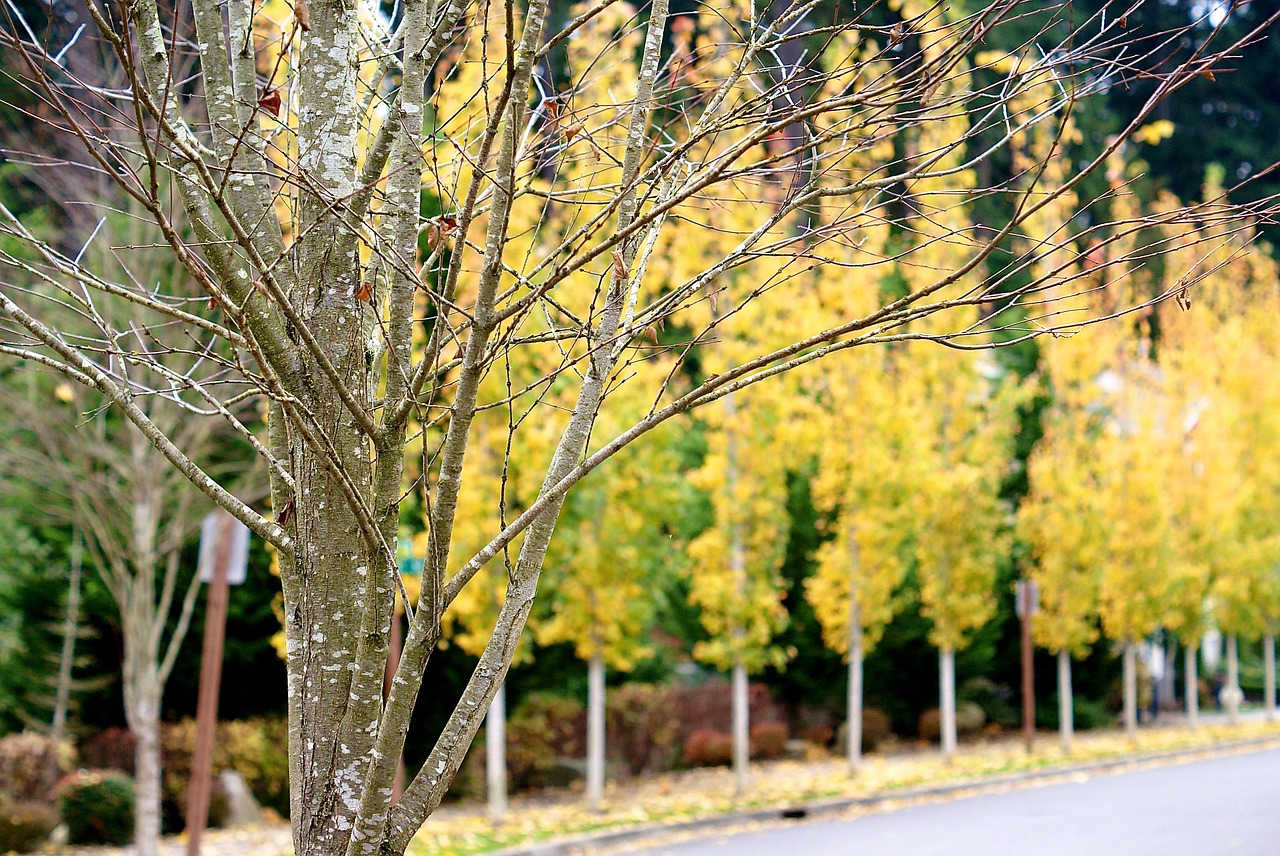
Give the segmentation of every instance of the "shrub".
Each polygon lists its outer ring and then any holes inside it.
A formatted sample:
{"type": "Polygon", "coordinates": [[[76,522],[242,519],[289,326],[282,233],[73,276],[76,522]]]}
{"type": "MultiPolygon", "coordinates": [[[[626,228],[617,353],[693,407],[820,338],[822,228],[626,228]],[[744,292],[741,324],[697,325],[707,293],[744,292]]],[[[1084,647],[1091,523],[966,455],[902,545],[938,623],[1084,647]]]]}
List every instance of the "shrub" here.
{"type": "Polygon", "coordinates": [[[684,763],[689,766],[711,766],[728,764],[732,759],[733,742],[730,735],[711,729],[702,729],[692,733],[685,742],[683,756],[684,763]]]}
{"type": "MultiPolygon", "coordinates": [[[[213,779],[209,812],[209,825],[218,827],[226,821],[227,801],[216,778],[222,770],[233,769],[242,776],[254,797],[262,805],[287,818],[289,807],[287,739],[287,724],[283,719],[259,719],[218,723],[211,768],[213,779]]],[[[180,722],[164,725],[162,733],[163,768],[164,772],[162,807],[166,829],[177,832],[184,826],[193,757],[196,728],[194,720],[186,719],[180,722]]]]}
{"type": "Polygon", "coordinates": [[[647,772],[659,772],[669,768],[679,736],[679,721],[675,710],[674,695],[669,689],[651,684],[629,683],[609,692],[606,702],[607,747],[610,755],[618,760],[631,776],[647,772]]]}
{"type": "Polygon", "coordinates": [[[241,721],[233,721],[219,724],[218,741],[230,757],[227,767],[241,774],[258,803],[285,817],[289,816],[289,787],[288,728],[286,720],[261,718],[241,721]]]}
{"type": "Polygon", "coordinates": [[[120,846],[131,843],[133,834],[135,798],[133,783],[129,777],[116,771],[81,771],[68,776],[58,787],[58,805],[61,816],[68,829],[68,839],[70,844],[106,844],[120,846]]]}
{"type": "Polygon", "coordinates": [[[917,727],[918,736],[923,740],[939,741],[941,732],[941,714],[939,709],[931,708],[922,712],[919,717],[917,727]]]}
{"type": "MultiPolygon", "coordinates": [[[[972,702],[958,702],[956,706],[956,730],[958,735],[968,735],[980,732],[985,723],[986,719],[981,707],[972,702]]],[[[934,741],[940,740],[941,728],[941,713],[936,707],[925,711],[920,716],[918,722],[918,734],[923,739],[934,741]]]]}
{"type": "Polygon", "coordinates": [[[806,726],[800,730],[799,737],[803,740],[813,745],[825,748],[830,745],[835,737],[835,732],[830,725],[822,724],[812,724],[806,726]]]}
{"type": "Polygon", "coordinates": [[[25,853],[34,850],[47,839],[59,821],[58,813],[45,803],[29,801],[15,802],[0,802],[0,852],[12,852],[25,853]]]}
{"type": "Polygon", "coordinates": [[[515,710],[506,725],[506,753],[507,767],[513,789],[523,789],[543,786],[559,757],[580,757],[583,753],[585,726],[585,713],[582,705],[574,699],[542,693],[535,693],[525,698],[515,710]]]}
{"type": "Polygon", "coordinates": [[[69,744],[58,742],[49,737],[25,732],[6,736],[0,740],[0,793],[15,802],[52,801],[54,787],[73,767],[74,753],[69,744]]]}
{"type": "MultiPolygon", "coordinates": [[[[707,729],[728,733],[732,728],[732,707],[730,682],[723,680],[712,680],[698,685],[680,688],[675,693],[675,705],[680,723],[680,736],[686,742],[694,732],[707,729]]],[[[784,720],[782,712],[773,701],[767,686],[759,683],[750,683],[748,690],[749,722],[775,722],[784,720]]]]}
{"type": "Polygon", "coordinates": [[[963,701],[956,704],[956,725],[957,733],[963,735],[979,734],[986,722],[986,716],[981,706],[974,702],[963,701]]]}
{"type": "Polygon", "coordinates": [[[112,727],[100,732],[82,743],[79,750],[80,762],[87,767],[97,769],[113,769],[123,771],[133,775],[135,771],[135,755],[136,741],[131,731],[122,727],[112,727]]]}
{"type": "Polygon", "coordinates": [[[892,722],[888,714],[879,708],[871,707],[864,707],[862,713],[862,751],[867,752],[875,751],[892,733],[892,722]]]}
{"type": "Polygon", "coordinates": [[[775,722],[764,722],[752,726],[750,730],[749,744],[752,758],[771,759],[781,757],[786,749],[786,744],[789,738],[789,733],[786,724],[775,722]]]}

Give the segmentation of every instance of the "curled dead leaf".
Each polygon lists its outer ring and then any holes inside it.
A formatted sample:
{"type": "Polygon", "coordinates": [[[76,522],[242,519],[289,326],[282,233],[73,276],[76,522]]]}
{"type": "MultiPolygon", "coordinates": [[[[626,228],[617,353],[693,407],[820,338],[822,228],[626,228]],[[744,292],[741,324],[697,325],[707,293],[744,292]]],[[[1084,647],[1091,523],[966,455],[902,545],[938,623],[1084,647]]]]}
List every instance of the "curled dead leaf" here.
{"type": "Polygon", "coordinates": [[[571,142],[575,136],[583,132],[585,126],[585,122],[577,122],[564,129],[564,135],[567,142],[571,142]]]}
{"type": "Polygon", "coordinates": [[[648,326],[643,331],[645,335],[654,346],[658,346],[659,344],[657,333],[654,327],[648,326]]]}
{"type": "Polygon", "coordinates": [[[258,101],[258,107],[270,113],[274,116],[279,116],[280,111],[282,104],[282,99],[278,89],[272,89],[264,92],[258,101]]]}
{"type": "Polygon", "coordinates": [[[309,12],[309,8],[307,4],[307,0],[294,0],[294,11],[295,19],[299,27],[304,33],[310,31],[309,12]]]}
{"type": "Polygon", "coordinates": [[[362,302],[367,302],[371,301],[372,295],[372,291],[371,284],[367,281],[361,281],[355,292],[355,297],[362,302]]]}
{"type": "Polygon", "coordinates": [[[618,280],[624,280],[628,278],[629,273],[626,267],[621,251],[615,248],[612,253],[612,258],[614,278],[618,280]]]}

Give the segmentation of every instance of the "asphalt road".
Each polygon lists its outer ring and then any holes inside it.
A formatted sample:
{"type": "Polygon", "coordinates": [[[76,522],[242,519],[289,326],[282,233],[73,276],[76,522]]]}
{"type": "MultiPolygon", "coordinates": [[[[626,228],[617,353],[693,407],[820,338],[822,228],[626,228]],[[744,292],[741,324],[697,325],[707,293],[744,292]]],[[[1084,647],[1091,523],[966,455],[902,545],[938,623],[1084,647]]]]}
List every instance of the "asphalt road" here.
{"type": "Polygon", "coordinates": [[[655,856],[821,856],[826,853],[856,856],[1117,856],[1280,856],[1280,749],[1112,775],[1102,774],[1071,782],[966,798],[841,820],[801,821],[761,831],[703,839],[646,850],[655,856]]]}

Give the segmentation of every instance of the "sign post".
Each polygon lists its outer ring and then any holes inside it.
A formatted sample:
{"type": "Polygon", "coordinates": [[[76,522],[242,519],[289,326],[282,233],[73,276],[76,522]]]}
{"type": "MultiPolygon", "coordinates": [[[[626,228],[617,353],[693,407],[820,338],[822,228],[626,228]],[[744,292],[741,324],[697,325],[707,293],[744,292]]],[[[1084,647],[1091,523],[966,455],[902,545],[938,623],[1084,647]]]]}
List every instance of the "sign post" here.
{"type": "Polygon", "coordinates": [[[1033,750],[1035,734],[1035,709],[1033,651],[1031,628],[1032,617],[1039,611],[1039,586],[1034,580],[1019,580],[1016,587],[1015,608],[1021,624],[1022,714],[1025,746],[1028,753],[1033,750]]]}
{"type": "Polygon", "coordinates": [[[187,856],[200,856],[202,834],[206,826],[212,779],[211,762],[217,719],[217,710],[230,585],[243,583],[246,578],[249,530],[226,511],[216,511],[205,517],[202,524],[198,574],[201,581],[209,584],[207,599],[197,709],[197,725],[187,809],[187,856]]]}

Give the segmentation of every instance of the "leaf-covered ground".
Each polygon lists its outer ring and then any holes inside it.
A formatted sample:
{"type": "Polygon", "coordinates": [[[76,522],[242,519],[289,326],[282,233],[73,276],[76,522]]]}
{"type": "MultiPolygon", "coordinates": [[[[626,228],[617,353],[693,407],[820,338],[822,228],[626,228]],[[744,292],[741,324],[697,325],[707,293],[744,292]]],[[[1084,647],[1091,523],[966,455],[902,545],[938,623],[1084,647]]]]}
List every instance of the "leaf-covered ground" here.
{"type": "MultiPolygon", "coordinates": [[[[498,825],[489,820],[483,804],[450,804],[438,811],[411,844],[409,856],[463,856],[597,830],[673,823],[757,808],[782,807],[819,800],[907,790],[916,787],[1068,765],[1096,760],[1269,737],[1280,741],[1280,724],[1254,723],[1206,726],[1194,732],[1181,727],[1144,728],[1134,743],[1115,731],[1078,735],[1071,756],[1063,754],[1054,735],[1041,733],[1035,754],[1028,755],[1016,737],[965,743],[950,763],[934,748],[901,747],[890,754],[868,756],[856,777],[850,777],[840,759],[753,763],[749,790],[741,799],[733,796],[733,776],[727,768],[703,769],[608,783],[604,812],[587,812],[580,787],[512,797],[506,820],[498,825]]],[[[289,828],[281,823],[234,830],[210,830],[204,837],[202,851],[207,856],[288,856],[292,850],[289,828]]],[[[63,848],[61,856],[109,856],[127,851],[114,848],[63,848]]],[[[160,856],[180,856],[187,851],[184,835],[163,840],[160,856]]]]}
{"type": "Polygon", "coordinates": [[[1252,723],[1206,726],[1194,731],[1176,727],[1144,729],[1133,742],[1115,731],[1077,735],[1071,756],[1064,755],[1054,735],[1041,734],[1034,754],[1026,754],[1019,739],[1004,738],[965,744],[949,763],[934,749],[918,749],[868,756],[856,777],[851,777],[840,759],[754,763],[749,788],[743,798],[734,797],[732,773],[726,768],[704,769],[612,783],[606,789],[606,807],[599,813],[586,810],[580,789],[513,797],[505,822],[491,823],[482,805],[448,806],[437,813],[411,844],[410,856],[462,856],[601,829],[678,822],[756,808],[777,807],[826,799],[866,795],[1015,772],[1071,765],[1082,762],[1272,736],[1280,740],[1280,724],[1252,723]]]}

